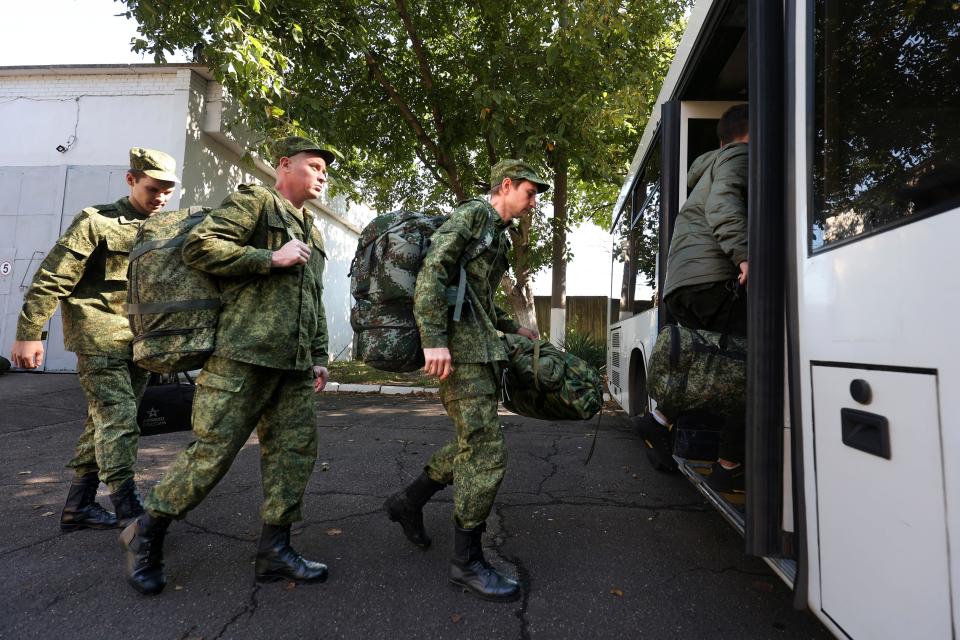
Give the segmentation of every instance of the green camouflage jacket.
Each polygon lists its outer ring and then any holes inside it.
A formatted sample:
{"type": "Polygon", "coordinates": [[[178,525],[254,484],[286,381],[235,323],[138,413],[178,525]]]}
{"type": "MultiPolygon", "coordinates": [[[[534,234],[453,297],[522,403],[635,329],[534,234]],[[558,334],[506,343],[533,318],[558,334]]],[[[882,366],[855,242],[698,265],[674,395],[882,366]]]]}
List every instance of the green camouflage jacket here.
{"type": "Polygon", "coordinates": [[[297,209],[274,189],[256,185],[240,185],[237,191],[229,196],[187,235],[183,248],[183,259],[188,265],[220,277],[224,298],[217,329],[215,355],[243,362],[276,369],[303,370],[315,365],[326,365],[328,360],[328,335],[322,297],[322,279],[326,257],[322,238],[309,211],[297,209]],[[311,258],[307,264],[279,269],[271,269],[272,252],[282,247],[292,236],[312,246],[311,258]]]}
{"type": "Polygon", "coordinates": [[[126,301],[128,256],[140,223],[147,217],[133,208],[125,196],[114,203],[87,208],[80,212],[41,263],[25,296],[17,327],[16,340],[40,340],[44,325],[53,314],[58,302],[62,305],[64,342],[66,350],[89,355],[101,355],[130,359],[132,335],[125,310],[126,301]]]}
{"type": "Polygon", "coordinates": [[[699,156],[692,164],[687,176],[689,195],[678,215],[669,250],[663,297],[682,287],[734,279],[739,274],[739,262],[747,260],[747,205],[748,144],[744,143],[733,143],[699,156]]]}
{"type": "Polygon", "coordinates": [[[501,279],[508,267],[507,255],[511,244],[505,232],[508,225],[502,221],[493,207],[484,200],[472,199],[460,204],[432,236],[431,245],[418,275],[414,299],[414,312],[424,348],[449,347],[453,362],[466,363],[502,361],[508,358],[496,331],[515,333],[519,326],[494,304],[494,296],[501,279]],[[466,264],[469,307],[465,307],[460,322],[452,321],[453,308],[449,306],[446,291],[448,286],[458,282],[460,260],[467,248],[485,233],[492,233],[485,241],[487,247],[481,254],[466,264]],[[491,219],[495,220],[492,228],[487,221],[491,219]]]}

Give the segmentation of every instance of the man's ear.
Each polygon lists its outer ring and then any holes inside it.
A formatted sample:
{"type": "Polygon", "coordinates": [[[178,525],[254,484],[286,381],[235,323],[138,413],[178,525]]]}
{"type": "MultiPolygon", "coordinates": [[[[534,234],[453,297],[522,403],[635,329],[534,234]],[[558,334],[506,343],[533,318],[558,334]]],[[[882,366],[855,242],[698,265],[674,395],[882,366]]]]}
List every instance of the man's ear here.
{"type": "Polygon", "coordinates": [[[133,173],[128,171],[125,176],[125,179],[128,186],[133,187],[136,183],[136,178],[133,174],[133,173]]]}

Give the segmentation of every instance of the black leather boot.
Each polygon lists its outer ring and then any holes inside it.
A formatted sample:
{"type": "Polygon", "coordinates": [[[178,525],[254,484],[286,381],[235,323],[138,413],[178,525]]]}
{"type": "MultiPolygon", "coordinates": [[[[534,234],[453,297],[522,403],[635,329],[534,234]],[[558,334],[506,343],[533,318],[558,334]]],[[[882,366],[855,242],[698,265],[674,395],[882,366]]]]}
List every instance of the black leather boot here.
{"type": "Polygon", "coordinates": [[[429,548],[431,541],[424,528],[422,508],[431,498],[434,494],[447,486],[431,479],[424,470],[410,485],[388,498],[384,504],[384,508],[391,520],[400,524],[406,537],[414,544],[423,549],[429,548]]]}
{"type": "Polygon", "coordinates": [[[328,570],[325,564],[305,559],[290,546],[290,525],[271,525],[265,523],[263,526],[255,564],[255,576],[257,582],[270,582],[287,580],[299,583],[312,583],[326,581],[328,570]]]}
{"type": "Polygon", "coordinates": [[[134,520],[120,533],[120,544],[124,552],[124,569],[127,581],[131,586],[142,594],[151,595],[160,593],[165,586],[166,580],[163,570],[163,541],[171,519],[151,515],[148,511],[144,513],[134,520]]]}
{"type": "Polygon", "coordinates": [[[96,496],[99,485],[99,480],[97,472],[91,472],[82,476],[74,478],[71,483],[66,501],[61,514],[60,526],[62,531],[71,531],[84,528],[99,529],[108,529],[117,527],[117,520],[114,514],[103,508],[96,500],[96,496]]]}
{"type": "Polygon", "coordinates": [[[124,528],[145,512],[136,484],[132,478],[125,481],[117,491],[110,494],[110,498],[115,508],[118,527],[124,528]]]}
{"type": "Polygon", "coordinates": [[[455,528],[455,553],[450,564],[450,581],[454,586],[485,600],[496,601],[512,601],[519,597],[521,592],[518,582],[500,574],[485,560],[482,549],[482,534],[486,527],[483,524],[473,529],[455,528]]]}

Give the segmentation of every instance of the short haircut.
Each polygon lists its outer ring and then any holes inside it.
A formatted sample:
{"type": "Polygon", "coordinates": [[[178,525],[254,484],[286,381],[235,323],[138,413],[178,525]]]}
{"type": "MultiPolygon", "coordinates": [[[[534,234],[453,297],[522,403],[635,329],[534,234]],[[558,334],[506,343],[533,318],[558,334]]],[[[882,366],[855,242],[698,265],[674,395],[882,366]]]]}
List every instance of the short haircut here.
{"type": "Polygon", "coordinates": [[[128,172],[134,177],[134,181],[137,182],[142,178],[147,177],[145,172],[141,170],[129,169],[128,168],[128,172]]]}
{"type": "Polygon", "coordinates": [[[749,104],[740,104],[729,108],[721,117],[717,126],[717,133],[721,146],[727,144],[737,138],[745,137],[749,132],[749,104]]]}
{"type": "MultiPolygon", "coordinates": [[[[499,195],[502,189],[502,182],[492,186],[488,192],[488,196],[495,196],[499,195]]],[[[521,183],[528,182],[537,186],[531,181],[525,178],[510,178],[515,187],[523,184],[521,183]]]]}

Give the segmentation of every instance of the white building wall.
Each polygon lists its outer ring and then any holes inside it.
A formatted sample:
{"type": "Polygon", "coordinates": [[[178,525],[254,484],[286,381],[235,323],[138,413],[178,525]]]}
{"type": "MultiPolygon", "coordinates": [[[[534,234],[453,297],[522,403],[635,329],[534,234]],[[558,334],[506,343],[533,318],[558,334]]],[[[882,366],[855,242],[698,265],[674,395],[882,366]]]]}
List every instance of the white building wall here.
{"type": "MultiPolygon", "coordinates": [[[[114,200],[127,192],[122,177],[131,145],[162,149],[175,158],[182,173],[182,181],[169,206],[217,205],[241,182],[273,183],[273,170],[260,160],[254,168],[240,159],[252,141],[226,132],[222,90],[202,68],[182,65],[119,67],[0,68],[0,206],[0,262],[13,262],[11,274],[0,273],[0,353],[9,354],[23,293],[43,256],[82,207],[114,200]],[[57,151],[57,145],[69,147],[64,153],[57,151]]],[[[349,356],[352,337],[349,321],[350,296],[348,272],[360,227],[353,220],[327,207],[310,203],[327,246],[328,262],[324,294],[332,355],[349,356]]],[[[47,370],[73,370],[75,359],[63,350],[58,311],[49,327],[47,370]]]]}

